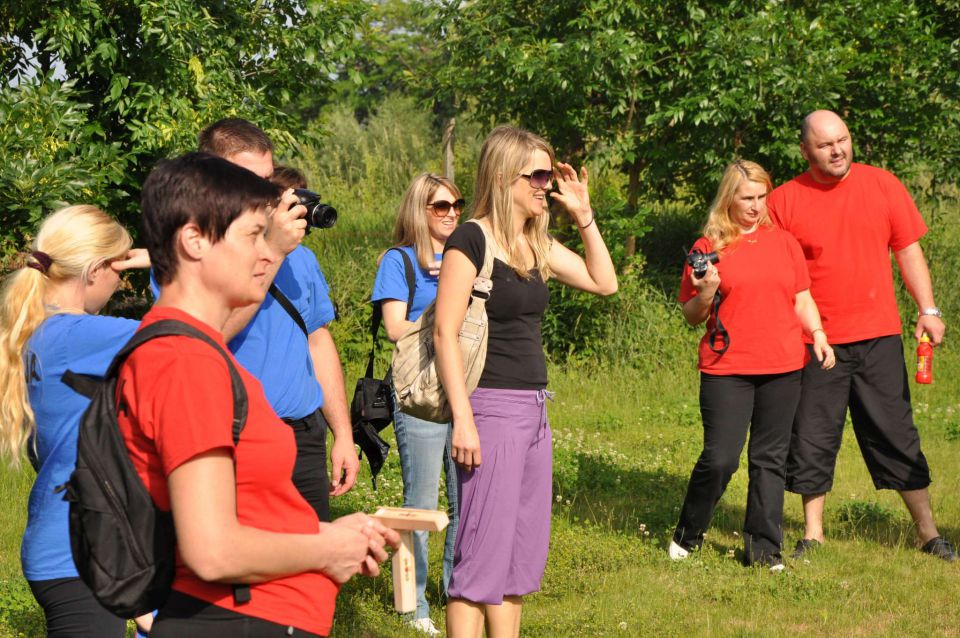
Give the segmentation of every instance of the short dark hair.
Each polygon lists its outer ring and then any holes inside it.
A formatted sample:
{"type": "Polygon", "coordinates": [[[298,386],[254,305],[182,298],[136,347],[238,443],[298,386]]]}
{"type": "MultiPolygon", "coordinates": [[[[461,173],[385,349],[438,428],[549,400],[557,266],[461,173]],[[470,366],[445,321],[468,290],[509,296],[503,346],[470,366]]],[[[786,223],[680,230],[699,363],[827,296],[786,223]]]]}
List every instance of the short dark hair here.
{"type": "Polygon", "coordinates": [[[274,184],[241,167],[226,160],[206,153],[193,152],[173,159],[162,160],[152,169],[143,186],[141,201],[143,238],[149,253],[152,267],[158,285],[167,285],[173,281],[178,265],[176,240],[179,229],[188,223],[195,223],[204,235],[215,243],[222,239],[231,223],[245,212],[276,205],[281,190],[274,184]]]}
{"type": "Polygon", "coordinates": [[[270,181],[285,189],[294,188],[308,188],[306,179],[303,173],[296,168],[284,165],[275,165],[270,181]]]}
{"type": "Polygon", "coordinates": [[[198,136],[198,151],[225,158],[238,153],[247,152],[261,153],[273,152],[273,144],[264,131],[254,124],[241,118],[225,118],[214,123],[205,128],[198,136]]]}

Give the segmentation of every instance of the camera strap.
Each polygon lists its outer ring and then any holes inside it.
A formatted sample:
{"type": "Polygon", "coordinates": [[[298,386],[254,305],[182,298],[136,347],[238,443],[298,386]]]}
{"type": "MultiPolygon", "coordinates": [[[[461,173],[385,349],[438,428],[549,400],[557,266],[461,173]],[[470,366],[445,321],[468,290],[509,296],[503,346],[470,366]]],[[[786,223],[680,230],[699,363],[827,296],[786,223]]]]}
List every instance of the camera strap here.
{"type": "Polygon", "coordinates": [[[711,350],[719,355],[723,355],[729,347],[730,343],[730,337],[719,316],[719,308],[723,298],[722,294],[718,289],[715,294],[711,307],[711,314],[714,320],[714,326],[708,331],[708,344],[711,350]],[[715,345],[718,341],[722,344],[719,348],[715,345]]]}
{"type": "Polygon", "coordinates": [[[287,296],[272,282],[269,288],[269,292],[297,324],[307,338],[309,334],[305,323],[301,315],[293,305],[287,296]]]}

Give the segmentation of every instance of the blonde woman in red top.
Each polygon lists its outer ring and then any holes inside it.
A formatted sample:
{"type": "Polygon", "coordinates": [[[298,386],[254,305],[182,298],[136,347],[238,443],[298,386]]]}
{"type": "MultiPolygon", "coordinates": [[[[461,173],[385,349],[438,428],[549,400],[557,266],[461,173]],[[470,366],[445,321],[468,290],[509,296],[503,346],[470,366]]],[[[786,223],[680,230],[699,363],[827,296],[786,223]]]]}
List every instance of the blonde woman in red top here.
{"type": "Polygon", "coordinates": [[[768,173],[756,163],[739,160],[727,166],[701,237],[692,250],[719,254],[717,263],[707,263],[706,272],[695,273],[689,264],[685,267],[680,293],[684,317],[692,326],[707,322],[707,330],[699,346],[700,401],[704,430],[704,448],[693,470],[679,520],[669,551],[671,558],[682,559],[701,546],[715,508],[738,464],[749,426],[749,491],[743,532],[745,565],[760,563],[776,570],[782,569],[781,532],[785,468],[793,417],[800,397],[800,371],[804,364],[803,332],[812,337],[814,354],[825,369],[834,366],[834,355],[823,330],[818,310],[809,292],[810,280],[801,248],[792,236],[772,225],[764,202],[772,187],[768,173]]]}

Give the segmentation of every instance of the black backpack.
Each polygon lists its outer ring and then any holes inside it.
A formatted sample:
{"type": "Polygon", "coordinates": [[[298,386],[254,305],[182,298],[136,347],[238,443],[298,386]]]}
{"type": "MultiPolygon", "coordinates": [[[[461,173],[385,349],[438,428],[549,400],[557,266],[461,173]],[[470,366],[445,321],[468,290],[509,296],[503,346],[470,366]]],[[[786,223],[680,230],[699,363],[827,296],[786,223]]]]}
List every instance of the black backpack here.
{"type": "MultiPolygon", "coordinates": [[[[230,372],[234,403],[233,442],[237,445],[247,417],[247,397],[241,378],[226,352],[212,339],[196,328],[177,320],[162,320],[140,329],[117,354],[102,379],[66,371],[62,379],[69,387],[92,400],[79,425],[77,464],[68,483],[61,487],[66,489],[65,500],[69,501],[70,540],[74,561],[81,580],[90,588],[102,606],[118,616],[129,618],[160,608],[168,596],[174,575],[176,537],[171,513],[157,508],[131,461],[117,422],[117,412],[126,408],[117,404],[117,376],[122,365],[131,352],[147,341],[164,336],[187,336],[205,341],[223,355],[230,372]]],[[[234,596],[239,604],[249,600],[249,586],[234,586],[234,596]]]]}

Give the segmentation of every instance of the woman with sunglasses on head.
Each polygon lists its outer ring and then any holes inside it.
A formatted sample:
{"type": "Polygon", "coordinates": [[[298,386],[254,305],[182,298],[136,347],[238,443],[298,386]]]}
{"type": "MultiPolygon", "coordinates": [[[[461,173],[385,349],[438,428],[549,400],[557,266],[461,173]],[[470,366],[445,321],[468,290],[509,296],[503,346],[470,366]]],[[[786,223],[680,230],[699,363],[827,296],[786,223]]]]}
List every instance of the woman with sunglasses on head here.
{"type": "MultiPolygon", "coordinates": [[[[395,343],[435,299],[441,258],[444,245],[457,226],[464,204],[460,191],[452,181],[435,174],[423,173],[415,178],[408,188],[398,211],[394,231],[394,246],[381,256],[373,291],[372,302],[381,304],[383,320],[388,338],[395,343]],[[413,288],[408,282],[408,266],[413,277],[413,288]]],[[[443,588],[445,593],[452,572],[454,544],[458,523],[456,473],[451,453],[452,424],[429,422],[401,412],[399,401],[395,401],[394,423],[404,488],[404,507],[435,509],[438,503],[438,484],[441,468],[445,476],[449,518],[443,556],[443,588]]],[[[425,594],[428,572],[427,532],[414,532],[414,556],[416,572],[417,607],[410,625],[422,632],[433,636],[440,635],[429,614],[430,609],[425,594]]]]}
{"type": "Polygon", "coordinates": [[[28,517],[21,548],[22,569],[32,592],[44,612],[49,637],[123,637],[127,622],[104,609],[79,577],[71,555],[67,504],[54,488],[68,481],[76,463],[79,422],[90,401],[60,381],[66,370],[102,377],[113,357],[137,329],[138,321],[98,315],[118,286],[122,269],[149,265],[142,251],[131,251],[131,237],[121,225],[95,206],[77,205],[58,210],[43,221],[25,266],[8,275],[0,295],[0,341],[4,345],[0,365],[0,452],[17,467],[25,450],[37,474],[29,496],[28,517]],[[142,261],[127,258],[141,255],[142,261]]]}
{"type": "Polygon", "coordinates": [[[692,254],[718,254],[716,266],[707,259],[698,273],[686,264],[679,296],[684,317],[692,326],[707,321],[707,331],[699,345],[700,403],[704,432],[704,448],[692,472],[676,530],[668,551],[671,559],[681,560],[700,547],[716,506],[737,467],[749,428],[749,485],[743,535],[745,565],[761,564],[776,572],[783,569],[781,553],[785,470],[793,420],[800,396],[800,377],[805,358],[804,331],[824,369],[832,368],[836,360],[824,332],[817,307],[810,293],[810,279],[801,246],[790,234],[775,227],[769,217],[765,200],[773,185],[767,172],[755,162],[737,160],[726,168],[704,228],[704,235],[694,245],[692,254]]]}
{"type": "Polygon", "coordinates": [[[519,636],[523,596],[539,590],[546,563],[550,528],[552,477],[552,441],[545,410],[547,376],[540,324],[549,298],[546,281],[551,277],[566,285],[599,295],[613,294],[617,289],[616,273],[591,208],[585,167],[579,174],[568,164],[555,163],[553,149],[543,138],[512,126],[499,126],[485,139],[480,154],[473,219],[456,230],[446,243],[439,281],[434,332],[438,372],[453,413],[452,448],[458,471],[460,518],[447,611],[447,633],[454,638],[478,638],[486,627],[488,637],[519,636]],[[487,354],[478,388],[468,396],[458,336],[487,249],[493,252],[492,290],[485,306],[489,321],[487,354]],[[565,209],[577,227],[586,252],[583,258],[549,236],[547,197],[565,209]]]}

